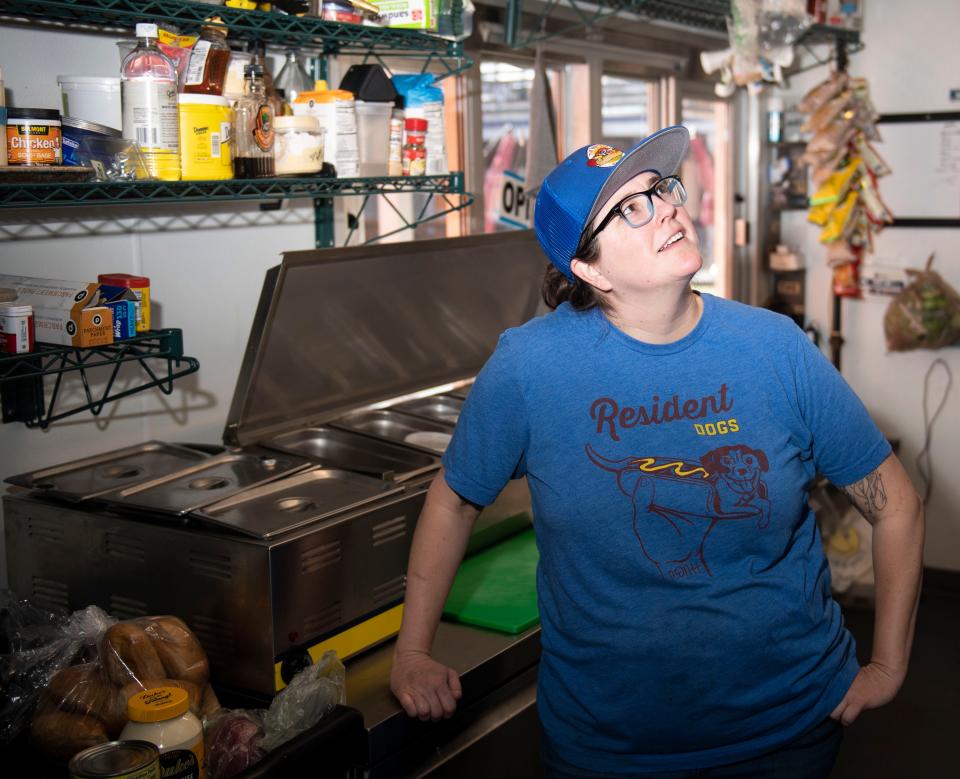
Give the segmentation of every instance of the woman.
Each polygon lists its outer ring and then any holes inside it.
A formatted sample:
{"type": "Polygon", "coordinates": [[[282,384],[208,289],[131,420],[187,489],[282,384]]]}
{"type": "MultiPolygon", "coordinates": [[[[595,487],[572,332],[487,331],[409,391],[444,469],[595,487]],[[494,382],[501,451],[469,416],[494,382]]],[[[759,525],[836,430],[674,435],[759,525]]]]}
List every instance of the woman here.
{"type": "Polygon", "coordinates": [[[461,692],[457,674],[432,660],[429,648],[476,515],[511,478],[528,477],[540,560],[537,582],[542,626],[538,697],[546,772],[551,777],[826,777],[838,751],[843,726],[893,698],[906,674],[921,574],[922,506],[902,467],[854,394],[798,327],[781,315],[691,291],[690,281],[702,264],[677,171],[689,145],[685,127],[670,127],[646,139],[627,154],[598,144],[574,152],[544,180],[534,213],[537,236],[551,264],[543,290],[554,312],[506,332],[474,385],[417,527],[409,564],[405,614],[395,653],[391,688],[409,715],[431,720],[451,716],[461,692]],[[871,663],[859,668],[853,640],[842,624],[805,486],[818,471],[843,488],[874,526],[876,625],[871,663]]]}

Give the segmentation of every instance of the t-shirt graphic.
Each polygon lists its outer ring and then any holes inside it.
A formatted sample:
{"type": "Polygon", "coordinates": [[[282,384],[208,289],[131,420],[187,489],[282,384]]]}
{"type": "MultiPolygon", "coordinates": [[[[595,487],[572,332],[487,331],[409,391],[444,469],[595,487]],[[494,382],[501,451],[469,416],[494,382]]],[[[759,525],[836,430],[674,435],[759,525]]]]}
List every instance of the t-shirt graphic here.
{"type": "Polygon", "coordinates": [[[648,456],[635,456],[614,460],[602,456],[588,444],[585,448],[586,455],[596,466],[615,475],[617,486],[631,502],[633,530],[647,559],[665,578],[668,570],[672,578],[701,574],[713,575],[707,559],[706,541],[717,522],[753,520],[755,528],[762,530],[769,525],[771,513],[767,487],[761,476],[770,468],[764,452],[745,445],[724,446],[708,451],[701,459],[648,456]]]}

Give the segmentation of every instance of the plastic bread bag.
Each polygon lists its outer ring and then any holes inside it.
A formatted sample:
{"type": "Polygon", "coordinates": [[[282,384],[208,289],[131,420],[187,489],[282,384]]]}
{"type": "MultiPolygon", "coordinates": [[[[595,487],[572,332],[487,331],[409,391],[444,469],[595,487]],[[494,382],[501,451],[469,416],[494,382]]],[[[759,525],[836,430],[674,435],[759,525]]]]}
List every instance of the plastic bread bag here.
{"type": "Polygon", "coordinates": [[[29,725],[44,691],[58,672],[72,663],[96,656],[96,645],[100,636],[113,620],[98,607],[89,607],[69,615],[53,613],[36,607],[24,600],[19,600],[11,591],[4,591],[0,596],[0,720],[0,747],[8,745],[29,725]]]}
{"type": "Polygon", "coordinates": [[[911,283],[890,302],[884,317],[884,328],[887,346],[890,351],[904,351],[918,349],[937,349],[960,343],[960,294],[931,268],[935,256],[931,254],[923,270],[908,269],[907,273],[912,279],[911,283]]]}
{"type": "Polygon", "coordinates": [[[277,694],[263,718],[265,735],[262,745],[268,752],[313,726],[339,703],[345,703],[345,668],[334,651],[327,651],[317,662],[301,670],[281,692],[277,694]]]}
{"type": "Polygon", "coordinates": [[[127,722],[127,704],[131,697],[144,690],[162,686],[175,686],[187,691],[191,711],[199,717],[214,712],[220,706],[208,682],[209,668],[207,657],[197,639],[182,621],[173,616],[157,616],[104,624],[94,644],[98,651],[91,653],[91,662],[61,668],[49,680],[31,724],[32,741],[46,757],[62,763],[86,747],[117,738],[127,722]]]}
{"type": "Polygon", "coordinates": [[[266,753],[261,745],[264,733],[261,711],[252,710],[231,709],[222,709],[204,720],[205,759],[207,779],[228,779],[242,772],[263,759],[266,753]]]}
{"type": "Polygon", "coordinates": [[[847,86],[848,76],[842,72],[834,72],[828,79],[814,87],[802,98],[797,107],[801,113],[814,113],[843,90],[847,86]]]}

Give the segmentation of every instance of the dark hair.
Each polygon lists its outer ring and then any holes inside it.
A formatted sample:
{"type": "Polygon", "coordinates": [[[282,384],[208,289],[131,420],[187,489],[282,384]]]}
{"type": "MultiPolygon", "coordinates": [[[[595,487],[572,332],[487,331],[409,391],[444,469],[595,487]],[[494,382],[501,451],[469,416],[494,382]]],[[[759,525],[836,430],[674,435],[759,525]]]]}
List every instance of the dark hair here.
{"type": "MultiPolygon", "coordinates": [[[[541,290],[542,298],[549,308],[554,309],[567,300],[575,310],[585,310],[598,306],[603,310],[606,306],[606,302],[593,286],[576,276],[572,282],[552,264],[548,262],[541,290]]],[[[584,232],[574,256],[587,264],[596,262],[600,257],[599,240],[595,237],[591,240],[587,240],[588,236],[584,232]]]]}

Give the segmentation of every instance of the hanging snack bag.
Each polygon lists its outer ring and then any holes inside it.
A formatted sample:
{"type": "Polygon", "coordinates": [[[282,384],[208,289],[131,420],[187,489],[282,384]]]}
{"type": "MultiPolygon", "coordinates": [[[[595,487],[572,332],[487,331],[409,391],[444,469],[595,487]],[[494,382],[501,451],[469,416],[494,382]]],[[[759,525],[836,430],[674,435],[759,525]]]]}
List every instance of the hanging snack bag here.
{"type": "Polygon", "coordinates": [[[907,274],[914,280],[892,300],[884,316],[884,328],[887,346],[889,351],[904,351],[916,349],[936,349],[960,343],[960,294],[937,273],[932,270],[933,255],[931,253],[924,270],[907,269],[907,274]]]}
{"type": "Polygon", "coordinates": [[[843,202],[832,211],[826,225],[820,234],[819,239],[820,243],[829,244],[839,239],[845,234],[853,214],[854,206],[858,199],[858,192],[850,191],[843,202]]]}
{"type": "Polygon", "coordinates": [[[848,82],[848,75],[843,72],[834,72],[828,79],[811,89],[802,99],[798,105],[798,110],[802,113],[813,113],[818,110],[825,104],[832,99],[845,88],[848,82]]]}

